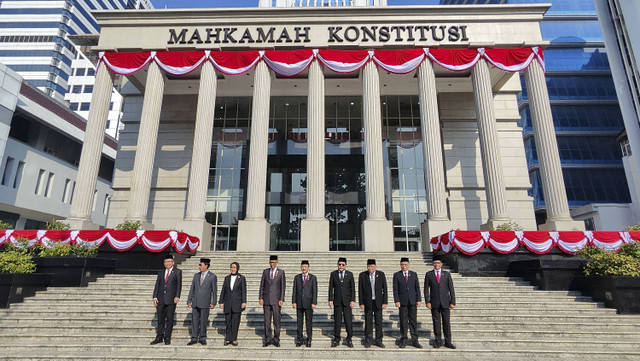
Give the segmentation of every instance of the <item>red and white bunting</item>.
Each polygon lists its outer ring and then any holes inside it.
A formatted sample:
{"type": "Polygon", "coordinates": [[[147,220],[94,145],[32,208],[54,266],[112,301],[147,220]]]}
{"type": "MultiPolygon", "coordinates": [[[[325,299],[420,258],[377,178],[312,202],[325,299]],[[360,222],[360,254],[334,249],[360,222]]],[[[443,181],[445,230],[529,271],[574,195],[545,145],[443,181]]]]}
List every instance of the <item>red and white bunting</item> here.
{"type": "Polygon", "coordinates": [[[614,231],[572,231],[568,232],[530,231],[453,231],[434,237],[429,241],[434,251],[441,250],[447,254],[454,248],[467,255],[473,255],[479,252],[484,248],[489,248],[496,252],[505,254],[512,253],[522,246],[530,252],[538,254],[546,254],[556,247],[565,253],[574,254],[582,250],[585,246],[590,245],[609,251],[617,251],[624,243],[640,242],[640,232],[614,231]]]}
{"type": "Polygon", "coordinates": [[[95,231],[83,231],[73,230],[63,231],[41,230],[0,230],[0,246],[6,241],[19,248],[30,248],[38,244],[50,249],[59,244],[76,244],[91,248],[101,246],[105,241],[114,249],[121,251],[126,251],[139,244],[152,252],[161,252],[172,246],[176,252],[181,253],[186,249],[192,252],[196,251],[200,242],[198,238],[190,236],[185,233],[173,231],[147,231],[143,230],[133,231],[121,231],[110,229],[95,231]],[[27,243],[23,244],[17,239],[27,239],[27,243]]]}
{"type": "Polygon", "coordinates": [[[301,73],[316,59],[333,72],[342,73],[350,73],[361,69],[367,62],[372,61],[383,70],[396,74],[405,74],[414,71],[426,58],[449,71],[463,71],[471,69],[482,57],[494,66],[506,72],[516,72],[524,70],[534,61],[538,61],[544,70],[544,59],[542,51],[537,47],[507,49],[501,48],[456,49],[427,48],[359,50],[311,49],[288,50],[215,51],[211,50],[187,51],[112,52],[99,52],[99,65],[104,64],[113,72],[120,75],[131,75],[141,70],[152,61],[169,74],[179,76],[188,74],[196,69],[206,61],[210,61],[218,71],[228,75],[239,75],[248,72],[261,60],[273,71],[282,76],[292,77],[301,73]]]}

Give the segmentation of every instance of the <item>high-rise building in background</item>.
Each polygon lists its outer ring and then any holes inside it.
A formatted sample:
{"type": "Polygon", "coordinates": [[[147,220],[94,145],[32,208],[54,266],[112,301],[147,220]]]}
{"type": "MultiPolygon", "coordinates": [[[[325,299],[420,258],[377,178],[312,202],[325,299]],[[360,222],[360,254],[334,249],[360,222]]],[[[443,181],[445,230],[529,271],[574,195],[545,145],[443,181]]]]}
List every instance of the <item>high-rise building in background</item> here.
{"type": "Polygon", "coordinates": [[[640,12],[640,2],[633,0],[597,0],[595,3],[602,29],[607,53],[626,130],[619,138],[622,151],[623,161],[631,195],[635,223],[640,221],[640,129],[639,123],[640,115],[640,63],[634,52],[640,51],[640,23],[636,22],[636,17],[640,12]]]}
{"type": "MultiPolygon", "coordinates": [[[[27,81],[57,100],[77,103],[74,110],[83,115],[82,107],[86,108],[88,103],[85,99],[75,101],[75,97],[65,97],[66,93],[74,91],[73,85],[81,85],[81,91],[90,98],[90,80],[86,75],[74,81],[69,78],[74,74],[74,59],[78,59],[79,68],[84,68],[86,73],[91,66],[84,62],[73,42],[69,40],[69,35],[86,34],[99,34],[100,28],[90,11],[110,9],[141,9],[154,8],[149,0],[71,0],[61,1],[39,0],[30,0],[26,1],[0,1],[0,61],[18,73],[27,81]]],[[[111,119],[112,126],[110,134],[115,137],[119,115],[111,119]]],[[[114,106],[121,100],[118,94],[114,100],[114,106]]]]}
{"type": "MultiPolygon", "coordinates": [[[[597,15],[593,0],[442,0],[437,4],[448,5],[473,5],[552,3],[541,24],[542,37],[551,43],[545,50],[546,76],[567,194],[573,217],[585,221],[587,228],[596,228],[596,224],[604,224],[607,229],[617,229],[634,222],[629,205],[631,199],[617,138],[624,129],[624,125],[597,15]]],[[[538,222],[544,221],[545,205],[537,154],[534,140],[526,86],[521,76],[523,90],[520,99],[520,111],[535,208],[538,222]]],[[[436,3],[428,0],[424,3],[436,3]]]]}

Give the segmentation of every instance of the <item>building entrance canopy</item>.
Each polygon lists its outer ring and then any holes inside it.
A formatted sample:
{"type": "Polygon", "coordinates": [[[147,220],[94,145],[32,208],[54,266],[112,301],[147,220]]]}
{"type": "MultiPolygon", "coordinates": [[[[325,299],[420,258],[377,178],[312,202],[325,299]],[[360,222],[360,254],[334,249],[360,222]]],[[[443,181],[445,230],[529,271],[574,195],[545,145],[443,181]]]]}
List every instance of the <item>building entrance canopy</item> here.
{"type": "Polygon", "coordinates": [[[479,60],[483,58],[497,68],[507,72],[516,72],[524,70],[536,59],[544,70],[544,58],[541,50],[538,46],[522,48],[492,48],[458,49],[424,48],[383,50],[342,50],[320,49],[284,50],[220,51],[205,50],[199,51],[160,51],[138,52],[100,52],[99,57],[100,64],[104,63],[111,71],[120,75],[132,75],[141,70],[152,61],[166,72],[173,75],[185,75],[195,70],[208,60],[217,70],[228,75],[239,75],[250,71],[260,60],[264,60],[267,66],[276,73],[283,76],[295,76],[303,72],[315,58],[332,71],[339,73],[349,73],[357,71],[371,61],[386,71],[395,74],[405,74],[416,70],[426,58],[449,71],[463,71],[471,69],[479,60]]]}

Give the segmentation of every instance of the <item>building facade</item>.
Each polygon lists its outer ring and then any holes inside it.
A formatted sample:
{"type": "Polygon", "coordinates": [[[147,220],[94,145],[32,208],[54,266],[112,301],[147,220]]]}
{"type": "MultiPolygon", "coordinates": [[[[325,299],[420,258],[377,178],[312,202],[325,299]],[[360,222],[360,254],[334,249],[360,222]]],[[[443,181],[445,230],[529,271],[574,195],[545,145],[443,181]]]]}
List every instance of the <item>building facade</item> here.
{"type": "Polygon", "coordinates": [[[61,1],[43,0],[12,0],[0,2],[0,61],[15,71],[28,81],[57,100],[63,101],[68,89],[68,81],[72,73],[72,62],[75,58],[77,51],[74,45],[69,39],[68,35],[87,34],[97,34],[100,29],[91,12],[102,9],[135,9],[152,8],[150,0],[65,0],[61,1]]]}
{"type": "Polygon", "coordinates": [[[640,101],[640,62],[635,54],[640,48],[640,25],[635,22],[635,15],[640,12],[640,3],[635,1],[619,0],[597,0],[595,3],[602,30],[612,74],[618,97],[625,128],[624,134],[619,137],[624,166],[632,202],[630,209],[630,224],[640,223],[640,155],[640,101]]]}
{"type": "MultiPolygon", "coordinates": [[[[623,165],[622,154],[616,138],[624,128],[624,124],[601,30],[593,0],[441,0],[442,4],[474,4],[488,6],[499,4],[545,3],[552,4],[540,23],[543,40],[550,42],[545,51],[547,68],[546,76],[567,194],[573,217],[592,225],[598,224],[606,226],[597,230],[616,230],[626,227],[634,216],[629,204],[631,200],[630,189],[623,165]],[[608,213],[601,218],[618,221],[613,223],[593,220],[599,213],[608,213]]],[[[544,222],[546,207],[527,93],[526,83],[521,76],[523,91],[520,98],[520,110],[532,190],[538,223],[544,222]]]]}
{"type": "Polygon", "coordinates": [[[126,98],[108,227],[126,220],[142,221],[144,228],[178,229],[203,237],[203,246],[221,250],[417,250],[428,247],[428,238],[455,229],[490,228],[513,220],[530,230],[536,227],[518,105],[521,88],[518,72],[523,72],[530,90],[534,131],[542,153],[540,162],[549,211],[543,229],[571,230],[582,225],[571,220],[559,160],[539,47],[548,45],[541,37],[539,23],[548,7],[543,5],[487,6],[354,7],[183,10],[142,12],[100,12],[95,15],[103,26],[99,41],[92,49],[101,54],[93,100],[89,114],[88,134],[80,165],[86,190],[79,190],[69,219],[77,229],[93,227],[87,216],[97,151],[94,144],[105,124],[114,72],[128,76],[122,92],[126,98]],[[528,51],[522,66],[499,67],[490,56],[505,49],[528,51]],[[385,53],[392,65],[380,61],[385,53]]]}
{"type": "MultiPolygon", "coordinates": [[[[0,219],[11,224],[16,229],[44,229],[46,223],[54,219],[64,219],[68,216],[77,186],[78,167],[86,123],[84,119],[68,109],[65,104],[51,98],[4,65],[0,64],[0,174],[0,219]]],[[[105,226],[110,199],[112,195],[111,185],[116,151],[115,139],[103,136],[97,163],[97,180],[92,192],[92,206],[89,211],[89,217],[96,225],[105,226]]]]}

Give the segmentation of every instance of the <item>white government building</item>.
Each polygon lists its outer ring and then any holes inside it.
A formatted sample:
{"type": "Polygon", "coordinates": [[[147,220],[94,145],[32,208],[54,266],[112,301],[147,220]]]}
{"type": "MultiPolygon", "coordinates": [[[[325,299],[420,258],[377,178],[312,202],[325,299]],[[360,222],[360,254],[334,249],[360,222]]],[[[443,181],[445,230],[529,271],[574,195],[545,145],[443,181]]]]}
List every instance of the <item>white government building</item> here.
{"type": "Polygon", "coordinates": [[[70,221],[73,228],[96,228],[89,217],[97,171],[97,159],[107,119],[114,73],[125,74],[123,117],[113,183],[114,192],[107,226],[112,227],[126,220],[141,221],[145,229],[179,229],[202,238],[202,249],[230,250],[357,251],[427,250],[429,238],[456,229],[486,229],[512,221],[530,230],[536,227],[518,111],[519,70],[525,73],[547,209],[547,221],[539,228],[561,230],[584,229],[583,223],[572,221],[564,188],[541,56],[537,51],[545,47],[538,25],[549,5],[443,6],[352,6],[348,5],[385,5],[385,2],[265,1],[261,8],[100,11],[94,13],[102,31],[91,51],[101,53],[70,221]],[[511,68],[497,64],[514,61],[514,54],[500,49],[519,49],[530,54],[526,63],[516,59],[511,68]]]}

